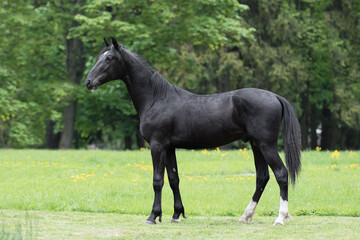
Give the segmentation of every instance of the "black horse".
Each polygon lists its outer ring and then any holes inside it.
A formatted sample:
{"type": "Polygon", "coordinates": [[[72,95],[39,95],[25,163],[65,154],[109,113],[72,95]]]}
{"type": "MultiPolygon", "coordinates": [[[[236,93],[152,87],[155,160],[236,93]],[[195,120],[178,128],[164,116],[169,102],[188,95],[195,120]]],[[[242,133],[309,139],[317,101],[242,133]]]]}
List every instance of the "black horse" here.
{"type": "Polygon", "coordinates": [[[239,222],[251,222],[256,206],[269,179],[268,165],[272,169],[280,188],[280,203],[279,214],[274,224],[284,224],[284,220],[290,220],[288,209],[288,171],[293,185],[301,167],[300,156],[301,147],[300,136],[300,127],[293,108],[286,99],[271,92],[253,88],[243,89],[212,95],[196,95],[171,84],[144,61],[141,57],[118,44],[113,38],[111,45],[105,40],[106,47],[100,52],[96,63],[88,74],[85,84],[88,89],[96,90],[100,85],[113,80],[120,79],[124,81],[140,119],[140,132],[150,146],[153,164],[153,187],[155,196],[151,214],[146,222],[155,224],[158,216],[160,223],[162,218],[161,195],[164,179],[165,167],[174,197],[174,213],[171,222],[180,222],[180,215],[185,216],[179,189],[179,178],[175,152],[175,148],[196,149],[217,147],[237,140],[250,141],[254,155],[256,171],[256,190],[249,204],[239,222]],[[278,136],[282,120],[284,121],[283,135],[286,163],[289,170],[284,165],[277,151],[278,136]]]}

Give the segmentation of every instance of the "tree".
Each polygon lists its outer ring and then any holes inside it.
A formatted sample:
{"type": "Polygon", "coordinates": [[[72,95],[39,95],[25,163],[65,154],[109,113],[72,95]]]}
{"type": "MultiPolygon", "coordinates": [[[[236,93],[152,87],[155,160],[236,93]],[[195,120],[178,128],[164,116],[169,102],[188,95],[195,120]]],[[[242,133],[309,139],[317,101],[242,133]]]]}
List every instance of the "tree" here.
{"type": "MultiPolygon", "coordinates": [[[[246,38],[250,38],[253,29],[243,28],[240,13],[247,9],[247,5],[242,5],[235,1],[218,1],[214,2],[204,1],[191,2],[185,1],[121,1],[108,0],[110,1],[92,1],[84,6],[84,13],[76,16],[79,26],[72,28],[71,36],[81,38],[92,57],[98,52],[103,36],[113,36],[120,40],[126,47],[138,52],[170,80],[187,87],[186,80],[180,77],[186,72],[179,71],[179,61],[186,52],[186,46],[202,49],[208,53],[209,59],[201,63],[209,66],[218,64],[217,59],[219,53],[225,59],[235,64],[236,54],[226,54],[226,50],[220,46],[224,45],[235,46],[246,38]]],[[[137,129],[138,122],[135,118],[135,111],[131,105],[131,111],[122,109],[128,109],[128,98],[121,84],[101,90],[107,94],[115,88],[123,90],[118,94],[119,98],[114,100],[110,95],[103,99],[104,106],[90,104],[86,98],[80,101],[81,108],[88,108],[86,112],[81,113],[83,119],[88,113],[88,118],[99,123],[87,127],[87,132],[84,128],[79,129],[83,138],[90,135],[95,136],[101,129],[103,138],[107,137],[107,126],[111,126],[111,132],[115,129],[113,121],[121,123],[122,127],[116,122],[116,129],[124,129],[123,136],[128,140],[138,138],[139,133],[134,133],[133,129],[137,129]],[[114,120],[106,126],[103,117],[114,120]],[[111,105],[113,116],[109,116],[108,110],[111,105]]],[[[228,69],[216,66],[212,75],[217,75],[217,81],[220,87],[219,79],[228,69]]],[[[89,67],[95,62],[95,58],[88,57],[89,67]]],[[[92,102],[101,95],[100,93],[94,93],[92,97],[92,102]]],[[[196,66],[193,70],[201,72],[202,66],[196,66]]],[[[202,86],[198,82],[193,86],[202,86]]],[[[209,81],[209,75],[205,81],[209,81]]]]}

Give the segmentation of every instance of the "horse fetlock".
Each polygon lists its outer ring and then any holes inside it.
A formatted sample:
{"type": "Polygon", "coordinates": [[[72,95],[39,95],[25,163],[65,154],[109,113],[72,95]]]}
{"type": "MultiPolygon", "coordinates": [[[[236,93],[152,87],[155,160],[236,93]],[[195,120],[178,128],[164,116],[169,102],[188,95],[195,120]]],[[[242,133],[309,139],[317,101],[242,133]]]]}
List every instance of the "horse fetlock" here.
{"type": "Polygon", "coordinates": [[[153,210],[150,216],[147,220],[146,223],[149,224],[156,224],[156,218],[160,217],[159,218],[159,222],[162,222],[162,213],[161,209],[160,211],[155,211],[153,210]]]}
{"type": "Polygon", "coordinates": [[[174,222],[181,222],[180,217],[181,214],[183,217],[184,218],[186,218],[184,208],[182,207],[180,208],[175,208],[175,210],[171,221],[174,222]]]}

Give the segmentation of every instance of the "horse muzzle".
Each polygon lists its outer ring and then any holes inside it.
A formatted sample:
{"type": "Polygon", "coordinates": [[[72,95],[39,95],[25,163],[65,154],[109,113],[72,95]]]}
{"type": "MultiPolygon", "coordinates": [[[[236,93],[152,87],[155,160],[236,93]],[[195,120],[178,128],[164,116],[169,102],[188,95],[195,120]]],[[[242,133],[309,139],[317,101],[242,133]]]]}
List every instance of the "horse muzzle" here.
{"type": "Polygon", "coordinates": [[[86,88],[89,90],[96,90],[98,86],[96,85],[98,84],[93,84],[94,81],[92,81],[88,79],[86,79],[85,84],[86,88]]]}

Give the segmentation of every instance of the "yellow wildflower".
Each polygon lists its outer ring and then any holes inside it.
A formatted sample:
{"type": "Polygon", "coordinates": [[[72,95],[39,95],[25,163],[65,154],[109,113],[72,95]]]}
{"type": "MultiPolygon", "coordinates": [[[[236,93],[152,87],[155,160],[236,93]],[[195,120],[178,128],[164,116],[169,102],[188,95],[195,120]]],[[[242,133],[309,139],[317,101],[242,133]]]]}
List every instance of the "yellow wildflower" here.
{"type": "Polygon", "coordinates": [[[335,150],[331,155],[331,158],[336,158],[337,160],[340,156],[340,152],[337,151],[339,150],[335,150]]]}

